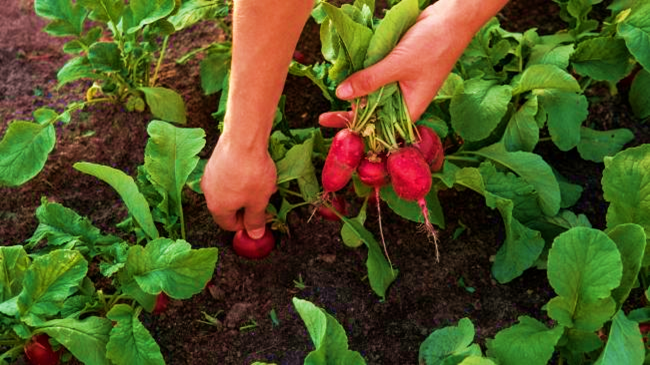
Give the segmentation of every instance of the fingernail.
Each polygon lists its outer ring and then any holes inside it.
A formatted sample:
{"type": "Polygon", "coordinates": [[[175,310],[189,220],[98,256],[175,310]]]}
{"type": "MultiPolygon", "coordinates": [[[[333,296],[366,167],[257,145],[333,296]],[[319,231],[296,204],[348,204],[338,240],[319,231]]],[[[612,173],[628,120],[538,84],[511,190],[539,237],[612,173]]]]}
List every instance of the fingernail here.
{"type": "Polygon", "coordinates": [[[339,98],[344,99],[351,97],[353,93],[353,90],[350,84],[351,83],[343,83],[337,88],[336,93],[339,98]]]}
{"type": "Polygon", "coordinates": [[[253,239],[259,239],[263,237],[265,232],[265,228],[263,226],[262,228],[256,229],[255,229],[248,231],[248,235],[253,239]]]}

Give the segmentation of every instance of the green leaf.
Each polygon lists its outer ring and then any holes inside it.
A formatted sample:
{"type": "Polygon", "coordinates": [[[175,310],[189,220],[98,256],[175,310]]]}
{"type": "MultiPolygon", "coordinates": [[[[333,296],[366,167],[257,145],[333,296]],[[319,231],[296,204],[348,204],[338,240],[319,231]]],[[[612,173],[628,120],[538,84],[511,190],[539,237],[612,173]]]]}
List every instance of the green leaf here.
{"type": "MultiPolygon", "coordinates": [[[[543,249],[545,243],[540,233],[526,227],[513,217],[513,201],[495,194],[488,190],[488,181],[495,179],[489,175],[494,175],[495,171],[490,172],[483,165],[480,170],[475,168],[465,168],[456,172],[456,184],[468,187],[484,196],[486,200],[486,205],[493,209],[498,209],[503,219],[506,230],[506,240],[497,253],[492,269],[492,273],[499,282],[506,283],[519,276],[527,269],[533,266],[543,249]]],[[[508,182],[501,180],[504,186],[496,186],[504,191],[512,189],[512,181],[508,182]]]]}
{"type": "Polygon", "coordinates": [[[38,331],[46,333],[53,338],[71,352],[74,357],[85,364],[102,365],[109,365],[110,363],[106,356],[106,347],[109,340],[109,334],[112,328],[111,320],[93,316],[83,320],[79,320],[71,318],[58,319],[49,321],[39,326],[38,331]]]}
{"type": "Polygon", "coordinates": [[[559,212],[561,199],[560,188],[551,168],[540,156],[532,153],[520,151],[516,152],[506,152],[501,144],[495,144],[472,153],[482,156],[508,168],[534,187],[538,195],[538,203],[544,214],[550,216],[554,216],[559,212]]]}
{"type": "Polygon", "coordinates": [[[22,246],[18,245],[16,246],[4,246],[0,247],[0,303],[8,300],[16,296],[22,291],[23,285],[23,280],[28,269],[32,262],[22,246]]]}
{"type": "Polygon", "coordinates": [[[101,78],[95,73],[87,56],[73,58],[66,62],[64,66],[57,72],[58,88],[70,82],[85,78],[96,79],[101,78]]]}
{"type": "Polygon", "coordinates": [[[650,47],[647,46],[650,44],[650,3],[643,1],[637,1],[633,7],[631,12],[627,18],[618,24],[617,31],[618,35],[623,38],[630,52],[636,59],[646,70],[650,70],[650,47]]]}
{"type": "Polygon", "coordinates": [[[499,85],[493,81],[478,79],[466,80],[464,86],[464,90],[455,94],[450,103],[451,124],[455,131],[467,141],[478,141],[487,138],[497,126],[508,110],[508,106],[512,97],[512,90],[510,86],[506,85],[499,85]]]}
{"type": "MultiPolygon", "coordinates": [[[[650,234],[650,202],[647,198],[650,194],[650,145],[646,144],[637,147],[629,148],[612,157],[606,157],[604,161],[605,167],[602,177],[603,198],[609,203],[606,217],[607,221],[607,227],[611,229],[621,224],[628,223],[635,223],[643,227],[647,238],[650,234]]],[[[646,245],[643,266],[650,266],[650,245],[646,245]]]]}
{"type": "Polygon", "coordinates": [[[23,284],[23,289],[18,298],[17,304],[21,317],[26,318],[55,315],[59,312],[63,305],[64,300],[74,292],[86,275],[88,268],[88,263],[79,252],[70,250],[58,250],[45,255],[35,258],[32,264],[25,273],[23,284]]]}
{"type": "MultiPolygon", "coordinates": [[[[422,210],[417,202],[406,201],[398,197],[390,184],[381,189],[381,198],[386,202],[393,212],[404,218],[417,223],[425,223],[422,210]]],[[[438,192],[436,188],[432,188],[425,197],[429,214],[429,221],[432,223],[444,229],[445,226],[444,214],[438,196],[438,192]]]]}
{"type": "Polygon", "coordinates": [[[335,318],[323,310],[317,307],[311,302],[294,297],[292,302],[305,324],[315,347],[315,350],[309,353],[303,363],[307,365],[334,364],[348,364],[352,365],[365,364],[363,357],[357,352],[348,349],[348,341],[345,331],[335,318]]]}
{"type": "Polygon", "coordinates": [[[581,88],[576,79],[564,70],[552,64],[536,64],[528,67],[524,70],[520,77],[513,82],[513,87],[512,94],[514,95],[538,89],[551,89],[569,92],[580,92],[581,88]]]}
{"type": "Polygon", "coordinates": [[[541,117],[546,120],[551,138],[557,147],[562,151],[567,151],[578,145],[580,139],[582,122],[587,118],[588,112],[588,102],[585,96],[571,92],[555,90],[536,90],[535,94],[538,96],[541,117]]]}
{"type": "Polygon", "coordinates": [[[115,322],[110,334],[110,338],[106,348],[107,357],[116,364],[140,364],[144,365],[165,364],[159,347],[151,335],[138,318],[139,310],[135,310],[127,304],[116,304],[106,315],[109,319],[115,322]]]}
{"type": "MultiPolygon", "coordinates": [[[[349,224],[344,223],[341,229],[341,233],[342,239],[345,245],[349,247],[354,248],[358,247],[363,244],[363,240],[359,236],[356,231],[353,230],[349,224]]],[[[359,223],[359,225],[363,226],[365,222],[367,216],[366,211],[367,206],[367,202],[365,202],[356,218],[351,218],[355,220],[359,223]]]]}
{"type": "Polygon", "coordinates": [[[314,166],[312,160],[314,145],[314,135],[300,144],[296,144],[290,148],[282,159],[276,162],[277,176],[277,185],[283,184],[290,181],[296,180],[299,186],[303,199],[308,202],[312,202],[318,199],[320,189],[314,166]]]}
{"type": "Polygon", "coordinates": [[[125,268],[126,274],[134,279],[144,292],[155,295],[163,291],[172,298],[179,299],[187,299],[201,291],[212,276],[218,256],[217,248],[192,249],[190,244],[183,240],[174,241],[167,238],[160,238],[149,242],[146,247],[138,246],[133,246],[129,249],[127,262],[125,268]]]}
{"type": "Polygon", "coordinates": [[[125,2],[120,0],[77,0],[77,2],[87,9],[92,11],[89,16],[93,20],[105,23],[112,23],[108,25],[113,31],[119,22],[125,7],[125,2]]]}
{"type": "Polygon", "coordinates": [[[170,15],[173,11],[175,7],[175,0],[131,0],[129,3],[129,7],[132,13],[132,27],[126,31],[130,34],[134,33],[146,25],[153,23],[170,15]]]}
{"type": "Polygon", "coordinates": [[[585,127],[581,127],[580,141],[577,147],[578,151],[583,159],[601,163],[606,156],[613,156],[621,150],[623,146],[634,139],[634,135],[632,131],[626,128],[603,131],[598,131],[585,127]]]}
{"type": "Polygon", "coordinates": [[[646,92],[650,89],[650,72],[644,69],[643,69],[638,72],[633,81],[629,93],[629,101],[633,111],[636,116],[641,119],[650,118],[650,93],[646,92]]]}
{"type": "Polygon", "coordinates": [[[370,285],[374,292],[383,299],[385,298],[387,289],[397,277],[399,270],[393,268],[387,261],[379,244],[374,238],[372,234],[368,231],[356,220],[350,219],[346,217],[342,217],[343,223],[349,226],[350,230],[368,247],[368,255],[366,263],[370,285]]]}
{"type": "MultiPolygon", "coordinates": [[[[565,45],[553,42],[547,43],[536,44],[531,51],[526,68],[530,68],[530,66],[538,64],[547,64],[556,66],[562,69],[567,69],[569,65],[571,55],[574,51],[574,44],[569,44],[565,45]]],[[[542,40],[546,38],[543,36],[542,40]]]]}
{"type": "Polygon", "coordinates": [[[547,364],[555,351],[555,347],[564,331],[564,327],[558,326],[552,329],[547,328],[544,324],[534,319],[527,316],[522,316],[518,318],[519,323],[513,326],[498,332],[493,340],[487,340],[488,356],[498,359],[500,365],[518,365],[516,364],[542,365],[547,364]]]}
{"type": "Polygon", "coordinates": [[[34,9],[37,15],[53,21],[45,28],[46,33],[56,36],[80,36],[83,30],[83,25],[86,15],[85,11],[77,4],[73,4],[71,0],[34,0],[34,9]]]}
{"type": "Polygon", "coordinates": [[[366,68],[378,62],[391,52],[405,32],[415,23],[420,13],[417,0],[404,0],[389,10],[376,28],[370,40],[367,52],[363,66],[366,68]]]}
{"type": "Polygon", "coordinates": [[[145,150],[144,164],[148,178],[154,185],[164,198],[159,206],[163,212],[176,214],[178,217],[182,217],[182,207],[181,194],[186,182],[198,163],[199,159],[198,154],[203,148],[205,144],[205,131],[200,128],[179,128],[165,122],[153,120],[147,127],[149,138],[145,150]]]}
{"type": "Polygon", "coordinates": [[[458,363],[463,359],[469,356],[481,355],[480,347],[476,344],[472,344],[475,334],[474,326],[470,319],[466,318],[462,318],[456,326],[450,326],[435,330],[420,344],[418,359],[419,364],[434,365],[438,365],[458,363]]]}
{"type": "Polygon", "coordinates": [[[91,249],[90,256],[92,257],[98,253],[95,249],[95,245],[100,245],[111,244],[122,241],[117,237],[103,235],[99,229],[93,225],[90,220],[77,214],[76,212],[57,203],[50,203],[44,198],[41,205],[37,209],[35,214],[39,224],[31,238],[28,239],[28,247],[33,248],[42,240],[46,240],[49,246],[61,246],[71,242],[81,246],[85,245],[91,249]]]}
{"type": "Polygon", "coordinates": [[[200,62],[200,75],[202,88],[205,95],[210,95],[220,91],[223,89],[223,85],[230,69],[231,59],[231,48],[220,43],[220,46],[211,50],[205,58],[200,62]]]}
{"type": "Polygon", "coordinates": [[[343,46],[345,49],[345,54],[352,66],[352,72],[360,70],[363,68],[365,57],[373,34],[372,30],[363,25],[358,23],[353,20],[340,9],[327,3],[320,4],[334,26],[343,46]]]}
{"type": "Polygon", "coordinates": [[[554,241],[548,255],[548,279],[558,296],[552,299],[548,304],[548,312],[550,317],[558,321],[560,325],[585,331],[595,331],[615,313],[615,304],[611,297],[611,290],[617,288],[621,282],[623,266],[620,254],[615,243],[603,232],[595,229],[582,227],[575,227],[559,235],[554,241]]]}
{"type": "Polygon", "coordinates": [[[161,87],[141,87],[137,88],[144,93],[146,102],[150,109],[154,117],[159,118],[165,121],[181,124],[186,124],[186,118],[185,105],[181,96],[173,90],[161,87]]]}
{"type": "Polygon", "coordinates": [[[84,173],[92,175],[108,184],[116,190],[126,205],[130,213],[150,238],[154,239],[159,236],[157,229],[153,221],[149,205],[144,197],[139,191],[137,186],[132,178],[121,171],[111,167],[84,162],[80,162],[73,165],[74,168],[84,173]]]}
{"type": "Polygon", "coordinates": [[[624,78],[629,72],[632,65],[629,61],[631,57],[623,39],[608,37],[597,37],[580,42],[575,52],[571,58],[573,67],[578,74],[589,77],[597,81],[607,81],[611,83],[615,83],[624,78]]]}
{"type": "Polygon", "coordinates": [[[646,244],[646,235],[642,226],[632,223],[618,225],[607,233],[617,246],[621,256],[623,267],[623,274],[620,286],[612,291],[612,296],[617,303],[617,308],[620,309],[634,286],[641,267],[646,244]]]}
{"type": "Polygon", "coordinates": [[[612,323],[605,348],[595,363],[595,365],[616,364],[644,364],[645,354],[644,342],[637,323],[628,319],[623,312],[619,310],[614,317],[612,323]]]}
{"type": "Polygon", "coordinates": [[[52,124],[43,125],[35,123],[23,121],[15,121],[10,123],[5,134],[0,142],[0,186],[18,186],[23,184],[37,175],[43,168],[50,152],[52,151],[56,142],[55,129],[52,124]]]}
{"type": "Polygon", "coordinates": [[[502,141],[507,151],[513,152],[518,151],[532,152],[539,140],[539,127],[536,122],[535,117],[538,111],[538,102],[537,98],[533,96],[526,101],[511,117],[503,134],[502,141]]]}
{"type": "Polygon", "coordinates": [[[200,159],[194,169],[190,174],[187,179],[186,185],[195,192],[199,194],[203,194],[200,186],[200,182],[203,176],[205,168],[207,164],[208,159],[200,159]]]}
{"type": "Polygon", "coordinates": [[[98,42],[91,45],[88,52],[88,59],[93,69],[105,72],[118,72],[125,68],[121,56],[121,52],[116,43],[108,42],[98,42]]]}
{"type": "Polygon", "coordinates": [[[184,29],[199,22],[210,19],[221,18],[228,16],[229,8],[225,1],[205,0],[189,0],[183,2],[177,12],[168,19],[174,26],[177,31],[184,29]]]}

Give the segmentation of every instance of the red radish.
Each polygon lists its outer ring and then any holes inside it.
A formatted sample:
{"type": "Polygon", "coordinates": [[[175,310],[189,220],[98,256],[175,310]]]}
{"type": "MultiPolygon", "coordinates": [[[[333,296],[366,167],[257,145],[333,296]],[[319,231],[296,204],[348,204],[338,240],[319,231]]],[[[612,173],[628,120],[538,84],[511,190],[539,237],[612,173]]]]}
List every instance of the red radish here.
{"type": "Polygon", "coordinates": [[[348,128],[340,130],[334,137],[322,172],[322,183],[326,194],[330,192],[335,192],[346,186],[363,157],[364,153],[364,143],[362,137],[348,128]]]}
{"type": "Polygon", "coordinates": [[[381,156],[370,155],[363,159],[358,166],[357,171],[360,181],[366,185],[377,189],[382,187],[387,184],[388,184],[389,180],[385,157],[381,156]]]}
{"type": "MultiPolygon", "coordinates": [[[[340,196],[334,196],[331,200],[331,204],[333,209],[340,213],[340,214],[345,216],[347,213],[347,204],[344,198],[340,196]]],[[[318,208],[319,215],[323,218],[330,221],[340,221],[340,217],[333,212],[329,207],[322,205],[318,208]]]]}
{"type": "Polygon", "coordinates": [[[255,260],[262,259],[268,256],[275,246],[275,239],[273,235],[272,230],[267,227],[263,236],[258,239],[251,238],[245,230],[238,231],[235,235],[233,241],[233,249],[238,255],[248,259],[255,260]]]}
{"type": "Polygon", "coordinates": [[[157,315],[163,313],[166,309],[170,298],[169,297],[166,293],[162,292],[157,295],[156,300],[155,306],[152,312],[152,314],[157,315]]]}
{"type": "Polygon", "coordinates": [[[417,202],[422,212],[427,233],[433,236],[436,247],[436,259],[439,260],[439,256],[437,244],[437,235],[435,230],[430,222],[428,210],[425,198],[432,186],[432,178],[430,169],[419,150],[415,147],[403,147],[389,154],[387,161],[387,167],[392,183],[393,188],[397,196],[407,201],[412,201],[417,202]]]}
{"type": "Polygon", "coordinates": [[[299,51],[295,50],[293,54],[293,59],[297,62],[303,64],[307,64],[306,59],[303,53],[299,51]]]}
{"type": "Polygon", "coordinates": [[[441,170],[444,162],[444,148],[441,140],[437,134],[430,128],[423,125],[417,125],[417,129],[420,136],[421,140],[413,145],[419,149],[426,162],[428,163],[432,172],[437,172],[441,170]]]}
{"type": "Polygon", "coordinates": [[[49,341],[49,336],[44,333],[33,336],[24,348],[25,353],[29,363],[33,365],[56,365],[60,363],[60,360],[62,349],[54,352],[49,341]]]}

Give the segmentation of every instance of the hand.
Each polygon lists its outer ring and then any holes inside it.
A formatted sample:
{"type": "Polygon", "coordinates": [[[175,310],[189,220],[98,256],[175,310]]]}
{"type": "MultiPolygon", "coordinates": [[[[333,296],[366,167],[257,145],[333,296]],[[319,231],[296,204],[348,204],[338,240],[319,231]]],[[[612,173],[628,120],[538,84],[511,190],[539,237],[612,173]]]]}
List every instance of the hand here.
{"type": "Polygon", "coordinates": [[[223,134],[206,166],[201,185],[209,209],[216,223],[225,230],[234,231],[245,229],[250,237],[256,239],[260,238],[264,235],[266,222],[266,209],[270,197],[276,190],[276,170],[275,165],[265,147],[254,150],[246,150],[223,134]]]}
{"type": "MultiPolygon", "coordinates": [[[[454,25],[458,20],[458,5],[450,1],[441,0],[428,7],[421,13],[416,22],[404,35],[398,44],[384,59],[373,65],[352,75],[339,85],[336,91],[337,97],[344,100],[349,100],[365,96],[392,82],[398,82],[406,102],[412,122],[417,121],[431,102],[453,68],[456,61],[462,54],[477,29],[476,25],[454,25]]],[[[320,117],[320,124],[327,127],[343,127],[352,117],[352,111],[323,113],[320,117]]]]}

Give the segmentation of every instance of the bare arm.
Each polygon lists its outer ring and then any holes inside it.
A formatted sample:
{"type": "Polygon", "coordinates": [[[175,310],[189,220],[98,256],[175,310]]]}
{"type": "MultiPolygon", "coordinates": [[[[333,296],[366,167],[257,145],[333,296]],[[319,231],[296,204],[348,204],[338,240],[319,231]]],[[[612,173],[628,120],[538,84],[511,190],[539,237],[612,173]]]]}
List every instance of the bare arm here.
{"type": "Polygon", "coordinates": [[[208,208],[216,221],[223,229],[235,231],[245,229],[253,239],[263,236],[265,224],[265,209],[271,196],[276,188],[276,173],[274,164],[267,152],[268,142],[274,115],[285,81],[292,55],[303,27],[313,6],[313,0],[235,0],[233,18],[233,44],[232,63],[224,131],[207,165],[201,185],[204,192],[208,208]]]}

